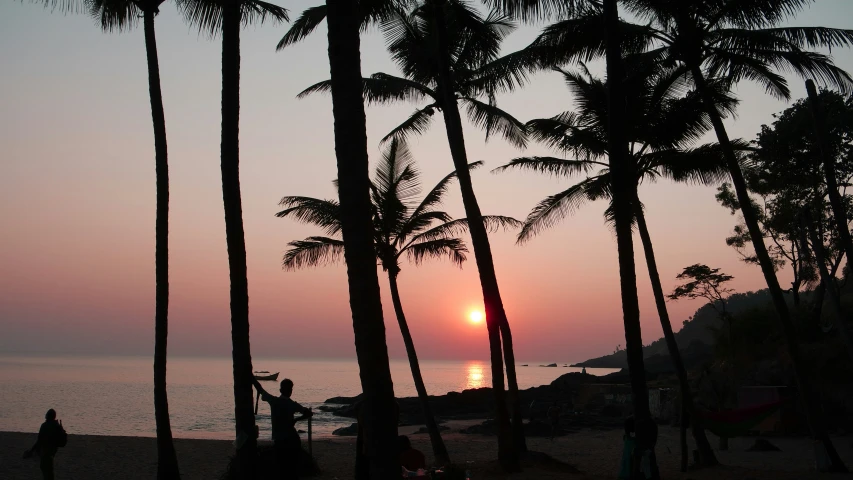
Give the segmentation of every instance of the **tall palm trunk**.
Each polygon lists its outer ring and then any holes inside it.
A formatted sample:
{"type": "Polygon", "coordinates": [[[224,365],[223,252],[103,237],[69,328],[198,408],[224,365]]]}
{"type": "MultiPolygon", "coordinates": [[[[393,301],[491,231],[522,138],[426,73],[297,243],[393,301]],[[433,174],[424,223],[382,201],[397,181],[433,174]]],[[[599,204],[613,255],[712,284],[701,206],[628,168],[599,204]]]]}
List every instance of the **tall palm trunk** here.
{"type": "Polygon", "coordinates": [[[169,227],[169,180],[165,118],[160,83],[159,66],[154,25],[154,17],[157,12],[156,6],[143,9],[144,32],[148,69],[149,91],[154,131],[156,180],[155,261],[155,341],[154,364],[154,401],[158,456],[157,480],[176,480],[180,478],[179,469],[171,431],[166,382],[167,366],[168,315],[169,299],[169,251],[168,247],[169,227]]]}
{"type": "Polygon", "coordinates": [[[498,425],[498,454],[501,465],[507,471],[516,471],[520,469],[517,446],[514,442],[514,433],[509,418],[504,388],[504,377],[501,338],[501,325],[507,321],[499,290],[487,233],[474,191],[468,167],[468,163],[460,114],[454,93],[448,58],[448,51],[443,8],[446,0],[432,0],[435,19],[439,55],[437,60],[439,64],[438,90],[451,154],[457,174],[483,293],[489,342],[493,392],[495,396],[496,408],[496,421],[498,425]]]}
{"type": "MultiPolygon", "coordinates": [[[[651,239],[641,206],[638,199],[634,206],[639,234],[642,242],[656,305],[667,346],[678,378],[684,412],[689,418],[692,434],[699,450],[701,463],[708,466],[714,465],[718,463],[714,453],[707,439],[705,432],[697,415],[687,374],[670,321],[659,275],[651,239]]],[[[687,421],[686,417],[682,419],[682,423],[687,421]]]]}
{"type": "Polygon", "coordinates": [[[844,203],[838,188],[835,165],[830,155],[829,147],[827,143],[825,121],[813,80],[807,80],[806,85],[815,133],[820,152],[830,202],[837,231],[849,263],[853,262],[853,240],[850,233],[844,203]]]}
{"type": "Polygon", "coordinates": [[[399,479],[400,465],[397,454],[397,427],[396,408],[385,335],[385,331],[376,264],[373,234],[372,211],[369,194],[370,182],[369,178],[365,113],[362,92],[359,27],[361,17],[356,0],[327,0],[328,44],[333,105],[335,148],[337,161],[341,223],[356,350],[363,393],[362,416],[371,479],[399,479]]]}
{"type": "Polygon", "coordinates": [[[237,469],[239,478],[249,479],[254,478],[257,443],[253,405],[253,377],[249,330],[249,307],[246,252],[243,223],[239,171],[239,102],[240,62],[240,37],[241,19],[240,0],[224,0],[222,18],[222,117],[221,166],[226,233],[230,278],[230,293],[232,352],[235,408],[235,425],[238,444],[237,455],[237,469]]]}
{"type": "Polygon", "coordinates": [[[612,198],[619,264],[621,295],[626,342],[627,357],[630,374],[637,440],[634,456],[636,465],[634,475],[638,477],[642,456],[648,451],[653,479],[659,478],[653,450],[655,442],[655,427],[650,414],[643,355],[643,347],[632,234],[633,206],[636,201],[636,166],[628,154],[626,106],[623,69],[617,4],[617,0],[605,0],[603,5],[605,22],[608,105],[608,148],[613,187],[612,198]]]}
{"type": "Polygon", "coordinates": [[[429,399],[421,372],[415,347],[407,323],[400,298],[397,281],[397,274],[389,269],[388,275],[392,300],[394,308],[405,346],[416,390],[423,409],[426,424],[435,458],[439,465],[450,465],[449,455],[440,434],[436,421],[429,404],[429,399]]]}
{"type": "Polygon", "coordinates": [[[813,398],[814,393],[809,382],[810,374],[804,366],[788,308],[763,239],[763,235],[758,223],[756,212],[752,209],[745,180],[724,125],[715,105],[699,62],[694,62],[690,67],[692,76],[704,103],[723,151],[746,225],[752,241],[754,250],[767,284],[787,343],[788,353],[793,364],[800,397],[805,408],[808,424],[814,438],[822,443],[831,464],[829,471],[846,472],[846,468],[833,445],[821,421],[819,409],[813,398]]]}

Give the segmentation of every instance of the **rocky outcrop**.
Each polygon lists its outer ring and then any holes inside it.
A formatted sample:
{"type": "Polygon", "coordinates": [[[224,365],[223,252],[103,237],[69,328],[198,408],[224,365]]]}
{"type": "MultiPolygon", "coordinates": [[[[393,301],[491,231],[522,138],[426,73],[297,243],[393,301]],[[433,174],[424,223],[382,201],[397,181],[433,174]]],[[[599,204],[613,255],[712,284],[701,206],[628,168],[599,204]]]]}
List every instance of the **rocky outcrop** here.
{"type": "Polygon", "coordinates": [[[353,423],[347,427],[343,427],[333,430],[332,434],[336,436],[356,436],[358,433],[358,427],[357,423],[353,423]]]}

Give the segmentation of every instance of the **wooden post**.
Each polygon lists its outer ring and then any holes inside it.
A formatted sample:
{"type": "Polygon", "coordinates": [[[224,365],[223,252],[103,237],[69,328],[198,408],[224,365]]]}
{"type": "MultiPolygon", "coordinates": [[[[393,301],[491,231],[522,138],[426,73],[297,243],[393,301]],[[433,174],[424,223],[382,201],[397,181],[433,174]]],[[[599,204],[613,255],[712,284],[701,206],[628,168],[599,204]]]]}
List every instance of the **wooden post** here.
{"type": "Polygon", "coordinates": [[[258,409],[260,396],[261,394],[259,389],[257,392],[256,403],[254,413],[256,416],[258,413],[258,409]]]}

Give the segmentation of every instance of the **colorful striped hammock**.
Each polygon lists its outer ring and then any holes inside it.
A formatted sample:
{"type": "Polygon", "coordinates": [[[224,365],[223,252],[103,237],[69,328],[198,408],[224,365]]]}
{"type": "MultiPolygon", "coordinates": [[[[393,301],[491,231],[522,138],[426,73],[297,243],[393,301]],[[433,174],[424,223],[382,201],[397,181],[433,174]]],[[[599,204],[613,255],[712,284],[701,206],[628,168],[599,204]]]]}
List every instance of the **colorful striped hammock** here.
{"type": "Polygon", "coordinates": [[[725,411],[705,411],[697,410],[697,415],[701,418],[703,427],[718,436],[726,438],[732,438],[745,435],[749,432],[756,426],[775,413],[783,404],[785,400],[778,400],[773,402],[745,408],[725,411]]]}

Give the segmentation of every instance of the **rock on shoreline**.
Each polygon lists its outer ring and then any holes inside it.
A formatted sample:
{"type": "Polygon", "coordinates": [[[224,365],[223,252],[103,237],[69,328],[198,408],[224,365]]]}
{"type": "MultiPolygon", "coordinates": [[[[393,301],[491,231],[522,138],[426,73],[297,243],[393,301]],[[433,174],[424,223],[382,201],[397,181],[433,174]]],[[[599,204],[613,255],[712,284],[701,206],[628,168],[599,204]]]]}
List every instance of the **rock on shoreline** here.
{"type": "MultiPolygon", "coordinates": [[[[621,417],[622,411],[614,412],[614,408],[594,399],[577,398],[583,387],[594,384],[615,384],[628,383],[628,372],[617,372],[604,376],[596,376],[575,371],[561,376],[548,385],[544,385],[519,391],[523,415],[525,419],[536,418],[544,419],[548,408],[555,402],[559,404],[564,414],[569,414],[578,409],[583,409],[586,413],[606,417],[621,417]],[[580,400],[583,404],[575,405],[580,400]]],[[[431,407],[438,421],[447,420],[464,420],[490,418],[495,410],[494,398],[491,388],[485,387],[429,397],[431,407]]],[[[357,418],[357,403],[363,397],[359,396],[353,397],[333,397],[326,400],[326,404],[319,407],[322,411],[329,412],[341,417],[357,418]]],[[[400,409],[400,425],[419,425],[424,423],[420,400],[416,397],[397,398],[400,409]]],[[[597,421],[586,418],[579,421],[579,426],[611,426],[612,421],[597,421]]],[[[351,427],[343,427],[338,435],[347,435],[351,427]]]]}

